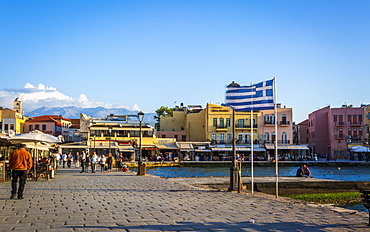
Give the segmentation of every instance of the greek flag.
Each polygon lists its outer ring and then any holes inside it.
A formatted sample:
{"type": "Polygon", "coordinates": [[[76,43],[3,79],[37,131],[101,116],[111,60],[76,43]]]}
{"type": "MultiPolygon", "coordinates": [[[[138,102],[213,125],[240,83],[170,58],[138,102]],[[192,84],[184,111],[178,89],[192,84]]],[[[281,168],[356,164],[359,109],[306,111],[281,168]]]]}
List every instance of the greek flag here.
{"type": "Polygon", "coordinates": [[[234,82],[227,86],[226,93],[226,98],[225,105],[235,109],[237,111],[244,111],[261,110],[274,109],[274,79],[269,80],[265,81],[253,85],[247,86],[241,86],[234,82]]]}

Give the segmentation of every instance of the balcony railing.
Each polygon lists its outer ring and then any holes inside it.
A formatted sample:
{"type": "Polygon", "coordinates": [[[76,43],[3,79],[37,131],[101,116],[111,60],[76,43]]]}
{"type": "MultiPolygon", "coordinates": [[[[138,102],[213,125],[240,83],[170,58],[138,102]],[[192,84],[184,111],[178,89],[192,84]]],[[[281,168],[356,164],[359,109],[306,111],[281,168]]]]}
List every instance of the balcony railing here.
{"type": "Polygon", "coordinates": [[[336,121],[334,122],[335,126],[344,126],[345,124],[345,122],[343,121],[336,121]]]}
{"type": "Polygon", "coordinates": [[[283,126],[289,126],[290,125],[290,121],[280,121],[280,125],[283,126]]]}
{"type": "MultiPolygon", "coordinates": [[[[236,124],[235,127],[238,128],[251,128],[251,125],[249,124],[236,124]]],[[[253,124],[253,128],[257,128],[259,126],[257,124],[253,124]]]]}
{"type": "MultiPolygon", "coordinates": [[[[277,140],[277,143],[280,144],[290,144],[290,140],[277,140]]],[[[275,142],[275,140],[265,140],[264,143],[267,144],[274,144],[275,142]]]]}

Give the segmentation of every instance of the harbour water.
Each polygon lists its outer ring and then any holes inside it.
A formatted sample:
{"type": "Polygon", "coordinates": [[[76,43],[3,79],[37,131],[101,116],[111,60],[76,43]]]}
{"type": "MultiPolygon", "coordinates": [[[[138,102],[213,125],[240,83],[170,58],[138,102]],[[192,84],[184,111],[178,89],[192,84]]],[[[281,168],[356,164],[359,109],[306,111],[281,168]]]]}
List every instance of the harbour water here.
{"type": "MultiPolygon", "coordinates": [[[[370,181],[370,166],[325,166],[327,167],[319,166],[312,166],[310,170],[314,178],[335,180],[344,181],[370,181]]],[[[148,168],[147,173],[152,175],[159,176],[167,178],[182,177],[210,177],[229,176],[229,167],[156,167],[152,168],[148,168]]],[[[275,167],[254,167],[254,176],[275,176],[276,171],[275,167]]],[[[279,176],[295,176],[297,171],[298,167],[279,167],[278,172],[279,176]]],[[[251,176],[251,167],[242,167],[242,176],[251,176]]]]}
{"type": "MultiPolygon", "coordinates": [[[[319,166],[309,167],[313,177],[321,179],[326,179],[344,181],[370,181],[370,166],[329,166],[325,167],[319,166]]],[[[229,167],[157,167],[153,168],[148,168],[146,173],[167,178],[184,177],[218,177],[222,176],[226,177],[230,175],[229,167]]],[[[276,167],[254,167],[254,176],[275,176],[276,171],[276,167]]],[[[279,176],[295,176],[298,167],[279,167],[278,172],[279,176]]],[[[364,211],[369,212],[363,207],[363,203],[354,203],[347,205],[339,206],[345,208],[360,211],[364,211]]],[[[242,176],[251,176],[251,167],[242,167],[242,176]]]]}

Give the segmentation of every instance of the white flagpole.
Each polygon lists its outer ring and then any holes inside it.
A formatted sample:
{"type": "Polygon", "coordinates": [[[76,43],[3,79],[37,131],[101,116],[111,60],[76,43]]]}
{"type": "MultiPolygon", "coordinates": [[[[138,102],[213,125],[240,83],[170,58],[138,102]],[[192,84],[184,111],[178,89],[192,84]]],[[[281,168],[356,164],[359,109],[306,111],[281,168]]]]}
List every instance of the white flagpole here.
{"type": "Polygon", "coordinates": [[[277,122],[278,124],[277,118],[278,120],[277,113],[276,101],[277,97],[276,86],[276,80],[274,76],[274,95],[274,105],[275,123],[275,154],[276,172],[276,199],[278,196],[278,149],[277,138],[278,134],[277,127],[278,129],[277,122]]]}
{"type": "Polygon", "coordinates": [[[254,193],[254,157],[253,152],[254,154],[253,135],[253,109],[252,107],[251,114],[251,192],[254,193]]]}

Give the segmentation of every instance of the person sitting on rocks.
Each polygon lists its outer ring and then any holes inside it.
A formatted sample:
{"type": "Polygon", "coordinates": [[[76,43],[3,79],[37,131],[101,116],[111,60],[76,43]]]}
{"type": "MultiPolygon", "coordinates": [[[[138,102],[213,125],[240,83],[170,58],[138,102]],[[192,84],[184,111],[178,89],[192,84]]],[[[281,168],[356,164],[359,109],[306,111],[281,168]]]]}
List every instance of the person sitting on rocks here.
{"type": "Polygon", "coordinates": [[[303,166],[300,166],[298,170],[297,169],[296,177],[304,177],[304,173],[303,166]]]}

